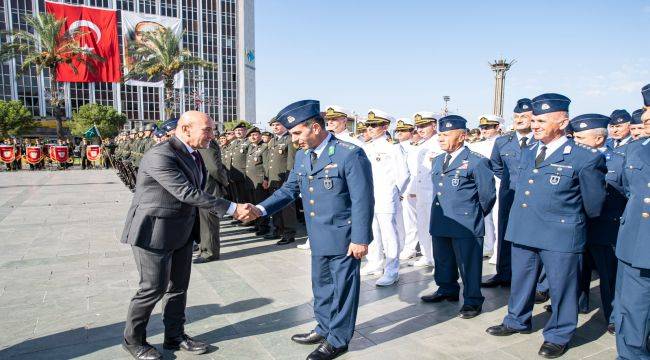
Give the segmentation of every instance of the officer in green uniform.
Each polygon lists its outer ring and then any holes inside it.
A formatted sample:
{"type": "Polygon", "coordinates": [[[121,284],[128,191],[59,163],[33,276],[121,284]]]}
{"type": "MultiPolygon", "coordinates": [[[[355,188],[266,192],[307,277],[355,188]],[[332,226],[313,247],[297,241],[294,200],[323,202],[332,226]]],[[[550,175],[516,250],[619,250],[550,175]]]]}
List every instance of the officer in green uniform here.
{"type": "MultiPolygon", "coordinates": [[[[268,196],[269,181],[266,175],[265,164],[268,163],[268,146],[261,140],[261,132],[257,127],[253,127],[246,134],[249,143],[248,148],[245,174],[246,176],[246,190],[252,195],[254,203],[259,203],[265,200],[268,196]]],[[[263,217],[256,220],[256,236],[268,235],[269,231],[269,222],[268,217],[263,217]]]]}
{"type": "MultiPolygon", "coordinates": [[[[266,176],[268,179],[268,186],[269,194],[279,189],[286,180],[290,171],[293,167],[296,150],[291,141],[291,137],[286,128],[274,117],[269,123],[274,134],[267,144],[268,148],[268,161],[266,165],[266,176]]],[[[268,234],[263,238],[268,239],[281,238],[277,243],[278,246],[295,242],[296,226],[297,221],[295,205],[292,203],[271,217],[276,231],[268,234]]]]}
{"type": "Polygon", "coordinates": [[[246,137],[246,123],[242,121],[237,124],[233,129],[235,134],[236,139],[232,143],[230,150],[231,155],[230,160],[230,169],[229,176],[234,186],[236,202],[241,203],[249,203],[253,201],[251,194],[247,190],[245,186],[246,180],[246,166],[249,143],[246,137]]]}

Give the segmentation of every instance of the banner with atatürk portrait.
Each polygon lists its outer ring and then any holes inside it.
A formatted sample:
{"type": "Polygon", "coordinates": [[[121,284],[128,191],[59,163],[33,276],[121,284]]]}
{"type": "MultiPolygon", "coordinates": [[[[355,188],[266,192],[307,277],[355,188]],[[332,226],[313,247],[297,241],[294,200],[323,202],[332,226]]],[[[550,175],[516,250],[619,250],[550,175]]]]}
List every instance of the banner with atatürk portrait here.
{"type": "MultiPolygon", "coordinates": [[[[181,19],[149,14],[145,14],[123,11],[121,13],[123,47],[125,70],[125,76],[133,66],[136,58],[129,54],[129,49],[133,43],[147,45],[144,35],[147,32],[157,31],[163,28],[169,28],[177,37],[182,37],[182,24],[181,19]]],[[[151,79],[144,77],[139,79],[133,79],[126,81],[126,85],[139,86],[163,87],[162,79],[155,77],[151,79]]],[[[174,82],[174,87],[178,89],[182,88],[184,80],[183,72],[181,71],[175,75],[174,82]]]]}

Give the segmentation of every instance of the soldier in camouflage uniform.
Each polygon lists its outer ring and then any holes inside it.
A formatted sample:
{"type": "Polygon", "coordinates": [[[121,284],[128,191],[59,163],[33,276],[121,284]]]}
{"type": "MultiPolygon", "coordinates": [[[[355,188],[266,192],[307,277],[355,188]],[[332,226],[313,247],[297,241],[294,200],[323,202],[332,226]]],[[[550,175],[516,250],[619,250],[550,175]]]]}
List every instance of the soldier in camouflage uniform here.
{"type": "MultiPolygon", "coordinates": [[[[291,136],[283,125],[274,117],[269,123],[274,134],[268,143],[268,161],[265,169],[268,182],[268,192],[272,193],[279,189],[286,180],[290,171],[293,167],[296,150],[291,141],[291,136]]],[[[282,245],[295,242],[296,226],[297,223],[296,210],[293,203],[271,217],[275,228],[275,233],[270,233],[263,237],[269,239],[280,238],[276,245],[282,245]]]]}
{"type": "MultiPolygon", "coordinates": [[[[260,131],[257,127],[253,127],[248,131],[247,136],[249,143],[247,155],[246,170],[246,187],[253,196],[253,202],[257,204],[268,198],[268,192],[269,182],[266,176],[265,165],[268,161],[268,146],[261,139],[261,135],[260,131]]],[[[256,220],[256,236],[265,235],[269,233],[269,222],[268,217],[261,217],[256,220]]]]}

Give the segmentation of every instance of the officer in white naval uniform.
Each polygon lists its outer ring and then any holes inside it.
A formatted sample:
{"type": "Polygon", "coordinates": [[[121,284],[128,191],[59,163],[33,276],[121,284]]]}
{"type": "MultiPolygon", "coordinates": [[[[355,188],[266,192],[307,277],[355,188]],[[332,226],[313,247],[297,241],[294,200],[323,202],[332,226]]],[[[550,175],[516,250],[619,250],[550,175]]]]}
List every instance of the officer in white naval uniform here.
{"type": "Polygon", "coordinates": [[[402,250],[400,254],[400,260],[407,260],[416,256],[416,247],[418,243],[417,228],[416,196],[414,176],[417,172],[417,155],[419,136],[415,130],[412,118],[398,118],[395,132],[395,136],[406,155],[407,161],[406,161],[410,176],[410,180],[405,190],[401,201],[402,207],[402,226],[404,234],[400,237],[403,241],[402,250]]]}
{"type": "MultiPolygon", "coordinates": [[[[500,128],[504,121],[502,117],[495,115],[490,115],[486,114],[479,117],[479,127],[481,131],[481,141],[467,145],[471,150],[482,155],[487,158],[490,158],[496,139],[500,134],[500,128]]],[[[496,265],[497,253],[497,240],[498,218],[498,204],[495,204],[491,212],[485,218],[485,226],[484,247],[483,252],[484,256],[491,256],[489,262],[496,265]]],[[[500,180],[495,176],[496,190],[498,192],[500,180]]]]}
{"type": "Polygon", "coordinates": [[[337,139],[362,147],[363,143],[354,137],[350,136],[350,132],[347,127],[349,119],[351,119],[351,112],[344,108],[337,105],[331,105],[326,108],[325,112],[325,116],[327,130],[331,132],[337,139]]]}
{"type": "Polygon", "coordinates": [[[422,257],[408,265],[419,267],[433,267],[433,247],[432,238],[429,231],[430,227],[430,222],[431,208],[433,196],[432,169],[433,158],[443,153],[438,142],[437,129],[437,120],[439,116],[432,112],[425,111],[421,111],[414,114],[414,124],[421,139],[417,147],[417,171],[413,177],[416,199],[417,227],[417,232],[418,240],[422,257]]]}
{"type": "Polygon", "coordinates": [[[368,263],[361,271],[361,275],[381,273],[382,269],[382,261],[385,260],[382,277],[377,280],[376,286],[388,286],[394,284],[399,279],[399,255],[401,250],[398,232],[398,216],[401,216],[401,205],[400,200],[409,181],[409,172],[406,163],[406,157],[401,146],[395,144],[387,139],[386,132],[391,123],[395,122],[394,118],[382,110],[370,109],[366,125],[369,129],[372,139],[363,146],[372,166],[375,203],[372,228],[374,240],[368,248],[368,263]]]}

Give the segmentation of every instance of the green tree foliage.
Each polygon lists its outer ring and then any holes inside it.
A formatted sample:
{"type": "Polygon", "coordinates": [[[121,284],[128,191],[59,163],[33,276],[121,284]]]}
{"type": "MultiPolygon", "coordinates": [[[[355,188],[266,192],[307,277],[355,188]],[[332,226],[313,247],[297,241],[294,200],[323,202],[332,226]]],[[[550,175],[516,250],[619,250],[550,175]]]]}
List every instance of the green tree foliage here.
{"type": "Polygon", "coordinates": [[[85,104],[73,112],[72,119],[70,123],[70,128],[73,135],[82,136],[90,128],[95,124],[100,132],[101,138],[112,137],[116,135],[127,120],[125,115],[116,111],[113,107],[96,104],[85,104]]]}
{"type": "Polygon", "coordinates": [[[30,131],[35,127],[35,123],[33,120],[33,116],[30,111],[26,108],[22,102],[18,101],[0,101],[0,136],[5,137],[12,135],[14,136],[21,135],[30,131]]]}

